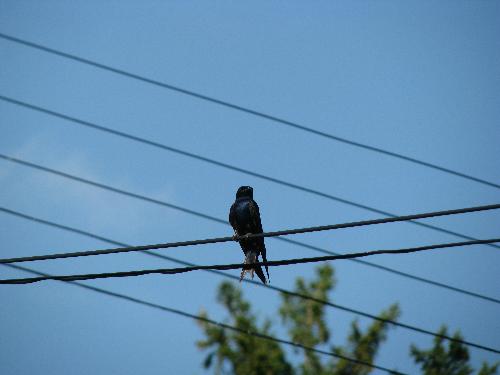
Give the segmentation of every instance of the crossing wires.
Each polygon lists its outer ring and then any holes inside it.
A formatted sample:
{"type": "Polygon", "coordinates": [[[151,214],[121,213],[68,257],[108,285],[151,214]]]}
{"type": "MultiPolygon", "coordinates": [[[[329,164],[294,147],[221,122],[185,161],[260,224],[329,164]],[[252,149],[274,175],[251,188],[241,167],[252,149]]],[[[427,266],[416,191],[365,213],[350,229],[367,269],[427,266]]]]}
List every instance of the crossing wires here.
{"type": "MultiPolygon", "coordinates": [[[[426,329],[405,323],[384,318],[356,309],[334,303],[305,294],[295,292],[273,285],[267,284],[267,285],[248,279],[243,279],[243,282],[251,284],[255,286],[268,289],[294,297],[308,300],[336,309],[358,315],[385,323],[387,323],[415,332],[445,339],[452,342],[456,342],[474,348],[496,353],[500,352],[498,349],[475,343],[439,333],[435,333],[426,329]]],[[[0,206],[0,211],[5,213],[11,215],[43,225],[45,225],[69,232],[74,233],[101,241],[107,243],[123,247],[131,247],[131,245],[79,229],[71,227],[29,215],[0,206]]],[[[186,266],[193,267],[198,265],[181,260],[146,250],[140,253],[167,261],[186,266]]],[[[218,270],[206,269],[205,271],[233,280],[238,281],[238,277],[218,270]]],[[[45,274],[39,274],[39,276],[48,276],[45,274]]],[[[31,270],[26,268],[22,267],[23,270],[31,270]]]]}
{"type": "Polygon", "coordinates": [[[280,124],[289,127],[334,141],[343,143],[358,148],[367,150],[409,162],[472,181],[488,186],[500,189],[500,185],[496,183],[479,178],[435,164],[378,147],[373,146],[338,136],[322,131],[291,121],[256,110],[203,94],[171,84],[130,72],[85,58],[23,39],[0,32],[0,38],[15,43],[39,50],[44,52],[110,72],[132,79],[146,83],[192,97],[201,100],[215,104],[280,124]]]}
{"type": "MultiPolygon", "coordinates": [[[[222,224],[229,225],[227,221],[204,213],[161,200],[132,192],[64,172],[43,166],[39,164],[0,154],[0,158],[11,162],[71,180],[132,198],[176,210],[201,218],[222,224]]],[[[351,261],[392,273],[396,275],[459,293],[495,303],[500,304],[500,300],[496,298],[440,282],[408,273],[389,267],[366,261],[359,259],[352,259],[351,261]]],[[[331,255],[340,255],[337,253],[329,250],[292,239],[278,237],[277,240],[306,248],[321,253],[331,255]]],[[[477,240],[477,238],[463,235],[463,238],[477,240]]],[[[410,221],[412,223],[426,225],[425,223],[410,221]]],[[[499,245],[491,244],[486,245],[496,247],[499,245]]]]}
{"type": "MultiPolygon", "coordinates": [[[[305,131],[334,140],[380,153],[391,156],[439,170],[493,187],[500,188],[500,185],[473,177],[456,171],[451,170],[415,159],[399,154],[393,153],[389,151],[366,145],[321,132],[314,129],[310,128],[284,120],[233,104],[199,94],[180,88],[166,84],[158,84],[158,82],[107,66],[74,56],[29,42],[20,40],[0,33],[0,37],[17,42],[52,53],[101,68],[120,74],[161,86],[192,96],[251,114],[305,131]]],[[[303,188],[301,189],[317,195],[318,192],[308,188],[295,185],[295,188],[303,188]]],[[[475,240],[469,242],[482,243],[491,243],[497,240],[475,240]]],[[[284,185],[292,187],[295,184],[287,183],[284,185]]],[[[385,371],[391,371],[386,369],[374,366],[385,371]]],[[[368,206],[358,205],[358,207],[366,208],[368,206]]],[[[451,234],[456,234],[450,231],[447,232],[451,234]]],[[[315,257],[318,258],[328,258],[326,257],[315,257]]],[[[335,200],[342,201],[342,199],[337,199],[335,200]]],[[[207,266],[198,266],[202,268],[207,266]]],[[[353,254],[345,254],[348,256],[353,254]]],[[[311,348],[303,348],[309,350],[311,348]]],[[[278,342],[288,343],[283,341],[278,342]]],[[[378,212],[383,213],[383,211],[378,212]]]]}
{"type": "MultiPolygon", "coordinates": [[[[347,361],[383,371],[391,374],[408,375],[404,373],[381,366],[363,361],[355,358],[351,358],[340,354],[311,347],[291,341],[278,338],[257,332],[243,329],[205,317],[189,313],[181,310],[151,302],[127,295],[77,282],[69,282],[70,284],[112,297],[124,300],[156,309],[166,312],[206,323],[243,334],[278,343],[336,358],[343,359],[347,361]]],[[[20,266],[11,264],[6,264],[6,266],[34,274],[38,274],[41,277],[49,277],[51,275],[20,266]]]]}
{"type": "MultiPolygon", "coordinates": [[[[436,217],[492,210],[500,208],[500,204],[489,205],[417,214],[390,218],[386,218],[345,223],[319,226],[253,234],[236,237],[222,237],[198,240],[192,240],[179,242],[107,249],[75,252],[43,255],[35,256],[0,259],[0,264],[67,258],[112,254],[158,249],[164,249],[199,245],[220,243],[260,237],[275,237],[289,235],[341,229],[373,225],[436,217]]],[[[319,259],[331,260],[340,259],[350,259],[359,257],[361,256],[348,256],[345,254],[316,258],[319,259]]],[[[460,242],[458,246],[465,244],[487,244],[497,242],[493,240],[474,240],[467,242],[460,242]]],[[[266,265],[278,265],[270,262],[266,265]]],[[[376,254],[368,254],[362,256],[374,255],[376,254]]]]}
{"type": "MultiPolygon", "coordinates": [[[[477,240],[471,241],[440,244],[425,246],[392,250],[378,250],[330,256],[290,259],[264,262],[228,264],[219,265],[197,266],[169,269],[154,269],[131,271],[84,274],[57,276],[43,276],[31,278],[9,279],[1,279],[0,284],[27,284],[37,282],[50,280],[67,281],[89,280],[107,278],[128,277],[155,274],[171,275],[199,270],[220,270],[243,269],[250,269],[256,266],[279,266],[308,263],[314,263],[324,261],[329,261],[362,257],[385,254],[404,254],[439,249],[462,246],[466,246],[491,243],[500,242],[500,238],[477,240]]],[[[146,247],[148,250],[152,247],[146,247]]]]}
{"type": "MultiPolygon", "coordinates": [[[[45,108],[4,96],[0,95],[0,100],[2,100],[55,117],[66,120],[72,123],[110,134],[157,148],[174,153],[219,167],[241,173],[270,182],[296,190],[365,210],[375,213],[390,217],[396,217],[397,215],[383,210],[337,196],[281,179],[266,175],[230,164],[206,157],[202,155],[184,150],[117,130],[61,113],[45,108]]],[[[430,229],[462,238],[472,240],[475,238],[453,231],[425,223],[410,221],[410,223],[430,229]]],[[[21,162],[17,159],[4,155],[0,155],[0,157],[13,162],[21,162]]],[[[488,244],[488,246],[500,248],[500,246],[493,244],[488,244]]]]}

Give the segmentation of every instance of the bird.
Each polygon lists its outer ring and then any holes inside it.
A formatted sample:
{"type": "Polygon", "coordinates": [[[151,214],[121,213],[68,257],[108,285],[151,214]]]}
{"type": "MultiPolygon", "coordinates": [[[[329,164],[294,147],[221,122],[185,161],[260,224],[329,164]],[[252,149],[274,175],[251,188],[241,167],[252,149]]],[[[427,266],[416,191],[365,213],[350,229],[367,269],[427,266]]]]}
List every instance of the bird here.
{"type": "MultiPolygon", "coordinates": [[[[229,213],[229,222],[234,230],[234,239],[238,238],[241,248],[245,255],[244,264],[252,264],[260,261],[258,258],[261,253],[264,262],[267,262],[266,249],[263,237],[247,238],[239,238],[239,237],[251,234],[263,233],[259,209],[259,207],[253,199],[253,188],[250,186],[242,186],[237,189],[235,202],[231,206],[229,213]]],[[[248,271],[253,279],[254,271],[264,284],[268,283],[260,265],[255,267],[248,269],[243,268],[240,277],[240,283],[248,271]]],[[[269,274],[267,264],[266,266],[267,280],[269,280],[269,274]]]]}

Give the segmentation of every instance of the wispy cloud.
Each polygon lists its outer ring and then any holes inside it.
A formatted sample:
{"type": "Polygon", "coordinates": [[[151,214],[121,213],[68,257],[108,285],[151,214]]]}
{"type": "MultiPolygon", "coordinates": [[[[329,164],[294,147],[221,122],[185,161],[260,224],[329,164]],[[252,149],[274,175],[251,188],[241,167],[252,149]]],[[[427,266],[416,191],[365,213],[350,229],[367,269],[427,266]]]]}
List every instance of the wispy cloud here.
{"type": "MultiPolygon", "coordinates": [[[[90,186],[39,171],[27,169],[8,162],[2,162],[3,166],[0,170],[0,182],[5,195],[16,197],[17,205],[31,206],[30,212],[35,213],[42,211],[50,219],[65,222],[69,222],[92,231],[103,234],[110,233],[124,233],[127,238],[133,238],[135,234],[147,232],[151,218],[151,206],[144,203],[90,186]],[[23,168],[22,177],[18,168],[23,168]]],[[[145,191],[143,186],[136,184],[141,180],[127,175],[114,173],[109,167],[96,164],[96,158],[79,150],[74,150],[61,152],[61,147],[40,133],[31,138],[10,154],[21,159],[36,162],[48,167],[91,180],[119,187],[131,191],[169,201],[174,201],[174,188],[167,184],[145,191]]],[[[165,210],[162,214],[164,220],[171,220],[178,216],[178,212],[165,210]]],[[[4,202],[9,207],[16,209],[16,202],[4,202]]]]}

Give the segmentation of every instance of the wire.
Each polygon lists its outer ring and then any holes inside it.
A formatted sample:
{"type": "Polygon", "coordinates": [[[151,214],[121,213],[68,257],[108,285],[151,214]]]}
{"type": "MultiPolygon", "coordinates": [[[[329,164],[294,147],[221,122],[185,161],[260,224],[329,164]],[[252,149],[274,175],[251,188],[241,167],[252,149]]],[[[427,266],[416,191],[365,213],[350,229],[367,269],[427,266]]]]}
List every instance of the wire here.
{"type": "MultiPolygon", "coordinates": [[[[500,188],[500,185],[495,184],[470,176],[425,162],[381,149],[351,141],[334,136],[301,126],[296,124],[290,123],[288,121],[275,118],[271,116],[260,113],[233,105],[229,103],[221,102],[220,104],[236,109],[243,110],[251,114],[257,115],[275,121],[281,122],[286,125],[290,125],[303,130],[320,135],[349,144],[385,154],[396,157],[419,164],[433,168],[462,177],[485,184],[499,188],[500,188]]],[[[199,94],[189,92],[186,90],[176,88],[172,88],[181,92],[186,91],[185,94],[195,96],[199,96],[203,99],[218,103],[217,99],[212,99],[199,94]]],[[[0,34],[1,37],[29,45],[30,42],[23,42],[19,40],[14,40],[15,38],[7,36],[4,34],[0,34]]],[[[84,59],[76,58],[78,61],[89,63],[89,61],[84,61],[84,59]]],[[[32,47],[43,49],[43,47],[32,45],[32,47]]],[[[113,71],[114,67],[107,70],[113,71]]],[[[260,285],[259,284],[252,281],[253,284],[260,285]]],[[[114,71],[117,73],[124,73],[123,72],[114,71]]],[[[53,49],[51,52],[56,53],[53,49]]],[[[62,52],[60,56],[64,56],[62,52]]],[[[132,77],[136,79],[140,77],[132,77]]],[[[158,255],[153,253],[151,254],[158,255]]]]}
{"type": "Polygon", "coordinates": [[[256,266],[280,266],[297,264],[312,263],[323,261],[329,261],[362,257],[385,254],[404,254],[446,248],[500,242],[500,238],[481,240],[440,244],[392,250],[379,250],[346,254],[331,256],[300,258],[265,262],[228,264],[219,265],[197,266],[178,268],[164,269],[153,269],[130,271],[100,273],[71,275],[53,276],[47,276],[30,278],[8,279],[1,279],[0,284],[26,284],[48,280],[73,281],[122,277],[131,277],[155,274],[177,274],[199,270],[206,270],[210,269],[214,270],[251,269],[256,266]]]}
{"type": "MultiPolygon", "coordinates": [[[[337,304],[301,293],[294,292],[275,286],[269,284],[265,285],[250,279],[243,279],[244,282],[260,287],[266,288],[292,296],[313,301],[320,304],[375,320],[394,325],[403,328],[435,337],[437,337],[472,347],[492,352],[497,352],[498,350],[490,347],[462,340],[446,335],[434,332],[421,328],[400,322],[387,319],[355,309],[337,304]]],[[[81,235],[104,242],[124,247],[130,245],[85,231],[28,215],[12,210],[0,206],[0,211],[20,218],[81,235]]],[[[186,261],[149,251],[143,251],[142,254],[155,257],[160,259],[187,266],[197,266],[197,265],[186,261]]],[[[239,277],[221,271],[213,270],[205,270],[205,271],[234,280],[239,281],[239,277]]]]}
{"type": "MultiPolygon", "coordinates": [[[[222,219],[193,210],[156,199],[127,191],[76,176],[63,172],[52,169],[36,164],[0,154],[0,158],[62,177],[119,194],[161,206],[166,207],[208,220],[227,225],[229,225],[227,221],[222,219]]],[[[359,259],[351,259],[351,261],[382,270],[400,276],[445,289],[466,295],[495,303],[500,304],[500,299],[495,298],[429,279],[370,262],[359,259]]],[[[302,242],[285,238],[279,237],[275,239],[285,242],[313,250],[325,254],[334,255],[338,255],[338,253],[302,242]]],[[[476,240],[475,237],[470,239],[476,240]]]]}
{"type": "Polygon", "coordinates": [[[255,110],[202,94],[163,82],[142,76],[103,64],[58,50],[12,36],[6,34],[0,33],[0,37],[6,40],[33,48],[95,67],[137,80],[190,96],[199,99],[229,108],[268,120],[335,141],[396,158],[419,165],[423,166],[489,186],[500,189],[500,185],[492,182],[441,166],[391,151],[344,138],[309,127],[255,110]]]}
{"type": "MultiPolygon", "coordinates": [[[[220,243],[232,241],[238,241],[243,239],[261,237],[274,237],[287,235],[308,233],[321,231],[341,229],[388,223],[443,216],[491,210],[500,208],[500,204],[481,206],[450,210],[410,215],[398,217],[369,220],[338,224],[309,227],[296,229],[259,233],[235,237],[222,237],[199,240],[193,240],[169,243],[135,246],[129,246],[118,248],[52,254],[22,257],[8,258],[0,259],[0,264],[31,261],[48,260],[78,257],[141,251],[147,250],[173,248],[198,245],[220,243]]],[[[492,242],[479,242],[483,244],[492,242]]]]}
{"type": "MultiPolygon", "coordinates": [[[[306,187],[252,171],[222,162],[197,154],[176,148],[160,143],[109,128],[47,109],[0,95],[0,100],[2,100],[28,108],[81,125],[135,141],[175,153],[227,169],[239,172],[297,190],[305,192],[328,199],[390,217],[395,217],[398,215],[372,207],[306,187]]],[[[475,238],[468,236],[449,230],[424,223],[409,221],[414,224],[465,239],[473,240],[475,238]]],[[[15,159],[4,155],[4,159],[15,161],[15,159]]],[[[493,247],[500,248],[498,245],[487,245],[493,247]]]]}
{"type": "MultiPolygon", "coordinates": [[[[240,333],[253,336],[262,339],[300,348],[304,350],[315,352],[319,354],[326,355],[344,360],[384,371],[393,374],[408,375],[403,373],[373,364],[332,352],[322,350],[297,343],[252,331],[242,329],[204,317],[192,314],[187,312],[162,305],[150,302],[134,297],[104,289],[77,282],[68,282],[69,284],[81,287],[99,293],[157,309],[163,311],[200,321],[214,325],[240,333]]],[[[49,277],[51,275],[44,273],[16,265],[6,264],[6,266],[31,273],[49,277]]]]}

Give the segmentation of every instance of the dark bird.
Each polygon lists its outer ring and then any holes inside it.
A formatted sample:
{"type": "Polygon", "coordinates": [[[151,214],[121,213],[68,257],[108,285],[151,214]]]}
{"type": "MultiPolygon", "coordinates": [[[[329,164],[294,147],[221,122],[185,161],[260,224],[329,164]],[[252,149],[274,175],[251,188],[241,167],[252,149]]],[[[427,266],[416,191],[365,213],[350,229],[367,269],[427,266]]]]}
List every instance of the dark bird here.
{"type": "MultiPolygon", "coordinates": [[[[234,230],[236,236],[243,236],[249,234],[263,233],[263,231],[258,204],[253,200],[253,188],[249,186],[241,186],[237,191],[235,201],[230,208],[229,217],[229,221],[234,230]]],[[[242,238],[238,240],[245,255],[245,264],[252,264],[259,261],[259,254],[262,254],[263,261],[267,262],[266,253],[266,249],[263,236],[254,238],[242,238]]],[[[266,279],[261,267],[257,266],[247,270],[243,269],[240,278],[240,283],[246,272],[250,272],[253,279],[254,271],[261,281],[266,285],[266,279]]],[[[268,279],[269,279],[268,267],[265,266],[268,279]]]]}

